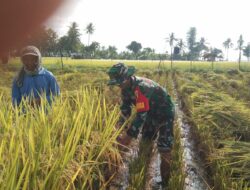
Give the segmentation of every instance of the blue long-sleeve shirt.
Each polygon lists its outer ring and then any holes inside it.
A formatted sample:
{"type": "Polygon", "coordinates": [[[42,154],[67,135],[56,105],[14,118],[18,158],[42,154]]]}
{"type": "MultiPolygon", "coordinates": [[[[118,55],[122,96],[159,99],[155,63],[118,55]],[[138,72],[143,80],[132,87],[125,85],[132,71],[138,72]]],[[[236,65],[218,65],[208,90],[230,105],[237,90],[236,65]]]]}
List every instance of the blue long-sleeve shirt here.
{"type": "Polygon", "coordinates": [[[28,75],[26,74],[24,75],[23,84],[21,87],[18,86],[16,80],[13,81],[12,90],[12,101],[13,105],[18,105],[21,103],[22,99],[33,98],[39,98],[43,95],[46,94],[47,101],[48,101],[50,105],[53,97],[54,96],[56,96],[60,94],[60,89],[55,78],[52,73],[43,68],[35,75],[28,75]]]}

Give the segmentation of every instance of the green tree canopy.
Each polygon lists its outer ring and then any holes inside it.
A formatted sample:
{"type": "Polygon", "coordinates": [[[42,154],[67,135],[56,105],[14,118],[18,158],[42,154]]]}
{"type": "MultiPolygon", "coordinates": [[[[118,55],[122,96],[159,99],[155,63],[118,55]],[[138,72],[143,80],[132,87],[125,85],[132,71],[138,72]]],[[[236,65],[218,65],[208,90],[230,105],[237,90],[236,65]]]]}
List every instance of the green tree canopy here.
{"type": "Polygon", "coordinates": [[[192,60],[195,58],[195,50],[196,40],[196,36],[197,32],[195,27],[191,27],[187,33],[187,46],[189,50],[189,59],[192,60]]]}
{"type": "Polygon", "coordinates": [[[48,44],[46,48],[45,49],[48,55],[51,55],[52,52],[54,54],[57,50],[58,37],[57,33],[53,30],[49,28],[48,30],[47,28],[47,40],[48,40],[47,42],[48,44]]]}
{"type": "Polygon", "coordinates": [[[223,42],[223,45],[226,51],[227,56],[226,60],[227,59],[228,62],[228,55],[229,49],[233,47],[233,44],[230,38],[227,38],[227,40],[223,42]]]}
{"type": "Polygon", "coordinates": [[[95,29],[93,23],[89,23],[86,27],[86,29],[85,30],[88,35],[88,47],[90,42],[90,37],[94,32],[95,29]]]}
{"type": "Polygon", "coordinates": [[[132,41],[127,47],[127,49],[131,51],[132,51],[136,56],[142,48],[142,45],[139,43],[135,41],[132,41]]]}
{"type": "Polygon", "coordinates": [[[204,53],[208,51],[210,49],[207,47],[207,43],[204,37],[201,37],[200,41],[198,43],[197,41],[193,49],[193,54],[195,58],[199,58],[204,55],[204,53]]]}
{"type": "Polygon", "coordinates": [[[117,48],[114,46],[108,46],[107,50],[108,56],[106,56],[110,59],[118,58],[117,57],[118,53],[117,52],[117,48]]]}
{"type": "Polygon", "coordinates": [[[243,47],[244,42],[243,37],[241,34],[237,42],[237,46],[238,44],[237,48],[239,51],[239,57],[238,61],[239,65],[239,71],[241,68],[240,69],[241,58],[241,54],[243,47]]]}
{"type": "Polygon", "coordinates": [[[33,33],[28,35],[27,44],[29,45],[33,45],[37,47],[38,47],[42,54],[42,55],[46,55],[46,56],[52,53],[56,52],[56,48],[58,40],[58,37],[56,32],[50,28],[46,28],[45,26],[41,26],[38,30],[33,33]]]}
{"type": "Polygon", "coordinates": [[[184,54],[184,50],[186,47],[185,43],[184,43],[183,39],[178,39],[177,46],[180,50],[180,54],[183,55],[184,54]]]}
{"type": "Polygon", "coordinates": [[[170,48],[171,58],[171,68],[172,68],[173,54],[173,50],[174,42],[178,40],[176,39],[174,33],[172,33],[174,32],[170,33],[168,38],[166,39],[169,44],[170,48]]]}
{"type": "Polygon", "coordinates": [[[155,55],[155,50],[149,47],[145,47],[147,48],[143,48],[143,50],[141,51],[139,56],[138,57],[139,59],[144,60],[150,59],[154,59],[154,56],[152,55],[155,55]]]}
{"type": "Polygon", "coordinates": [[[223,58],[222,50],[221,50],[217,48],[212,48],[208,51],[210,52],[205,53],[203,56],[205,60],[211,61],[215,61],[217,57],[218,58],[223,58]]]}
{"type": "Polygon", "coordinates": [[[98,42],[93,41],[90,45],[85,47],[85,51],[87,55],[88,58],[93,58],[94,57],[96,52],[100,47],[100,43],[98,42]]]}
{"type": "Polygon", "coordinates": [[[70,56],[70,52],[69,43],[68,36],[63,36],[59,39],[58,43],[57,47],[58,45],[58,50],[59,50],[62,55],[64,53],[62,52],[67,52],[68,54],[68,56],[70,56]]]}
{"type": "Polygon", "coordinates": [[[247,57],[248,61],[250,61],[250,43],[248,43],[248,44],[243,50],[243,55],[247,57]]]}
{"type": "Polygon", "coordinates": [[[78,52],[80,51],[81,43],[80,38],[81,34],[80,34],[78,26],[76,22],[73,22],[69,27],[69,29],[67,33],[68,41],[68,48],[70,52],[78,52]]]}

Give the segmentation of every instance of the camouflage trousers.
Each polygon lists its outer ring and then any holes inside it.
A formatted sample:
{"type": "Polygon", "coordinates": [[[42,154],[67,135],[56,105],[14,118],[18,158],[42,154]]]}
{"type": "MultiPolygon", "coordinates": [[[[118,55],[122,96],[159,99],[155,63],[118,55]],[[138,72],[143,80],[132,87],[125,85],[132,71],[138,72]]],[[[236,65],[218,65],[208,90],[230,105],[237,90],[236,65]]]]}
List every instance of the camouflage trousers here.
{"type": "Polygon", "coordinates": [[[174,114],[171,116],[170,116],[162,118],[156,118],[152,116],[149,115],[147,118],[145,123],[142,129],[142,139],[145,140],[156,140],[157,138],[157,143],[158,151],[161,152],[170,151],[172,148],[174,137],[173,131],[174,121],[174,114]]]}

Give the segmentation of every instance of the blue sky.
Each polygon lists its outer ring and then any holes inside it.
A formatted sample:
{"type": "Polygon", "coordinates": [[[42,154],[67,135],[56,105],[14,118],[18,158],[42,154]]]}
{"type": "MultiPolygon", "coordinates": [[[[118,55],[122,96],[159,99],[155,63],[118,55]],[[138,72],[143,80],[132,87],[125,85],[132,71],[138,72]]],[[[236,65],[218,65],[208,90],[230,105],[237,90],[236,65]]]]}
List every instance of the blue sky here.
{"type": "MultiPolygon", "coordinates": [[[[186,40],[186,34],[189,28],[193,26],[197,28],[197,40],[201,37],[205,37],[209,46],[223,49],[222,44],[229,36],[236,46],[240,34],[242,34],[246,45],[250,41],[249,22],[249,9],[250,1],[246,0],[155,0],[69,0],[69,3],[59,10],[46,24],[54,29],[62,36],[66,33],[71,22],[76,21],[82,34],[81,38],[83,43],[87,44],[87,35],[84,30],[87,24],[91,22],[95,25],[95,32],[91,37],[91,41],[99,41],[103,46],[113,45],[117,47],[119,51],[126,50],[126,46],[133,40],[140,42],[143,47],[149,47],[153,48],[158,52],[166,52],[169,48],[165,40],[171,32],[174,32],[176,37],[186,40]]],[[[237,58],[237,52],[232,49],[230,53],[230,59],[233,60],[237,58]]]]}

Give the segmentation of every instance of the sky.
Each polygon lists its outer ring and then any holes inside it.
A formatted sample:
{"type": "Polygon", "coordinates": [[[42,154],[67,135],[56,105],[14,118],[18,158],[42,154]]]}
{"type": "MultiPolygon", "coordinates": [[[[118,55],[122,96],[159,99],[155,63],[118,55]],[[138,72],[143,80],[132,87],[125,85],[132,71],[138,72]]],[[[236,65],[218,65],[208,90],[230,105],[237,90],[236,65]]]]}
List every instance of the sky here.
{"type": "Polygon", "coordinates": [[[86,45],[88,41],[88,36],[85,31],[86,26],[91,22],[93,23],[95,30],[90,40],[99,42],[103,46],[113,45],[117,47],[119,51],[124,51],[131,41],[136,41],[142,44],[142,48],[149,47],[154,48],[159,53],[163,53],[169,50],[169,46],[165,39],[173,32],[176,38],[181,38],[186,41],[187,31],[192,27],[196,27],[197,31],[197,42],[201,37],[205,37],[209,47],[216,47],[224,50],[222,44],[227,38],[231,38],[234,44],[234,48],[229,51],[229,59],[233,60],[237,59],[237,51],[235,50],[239,36],[242,34],[245,46],[250,40],[249,22],[250,4],[250,0],[68,0],[70,1],[61,8],[47,21],[46,25],[54,29],[61,36],[66,34],[70,23],[75,22],[79,25],[80,32],[82,33],[81,40],[86,45]]]}

